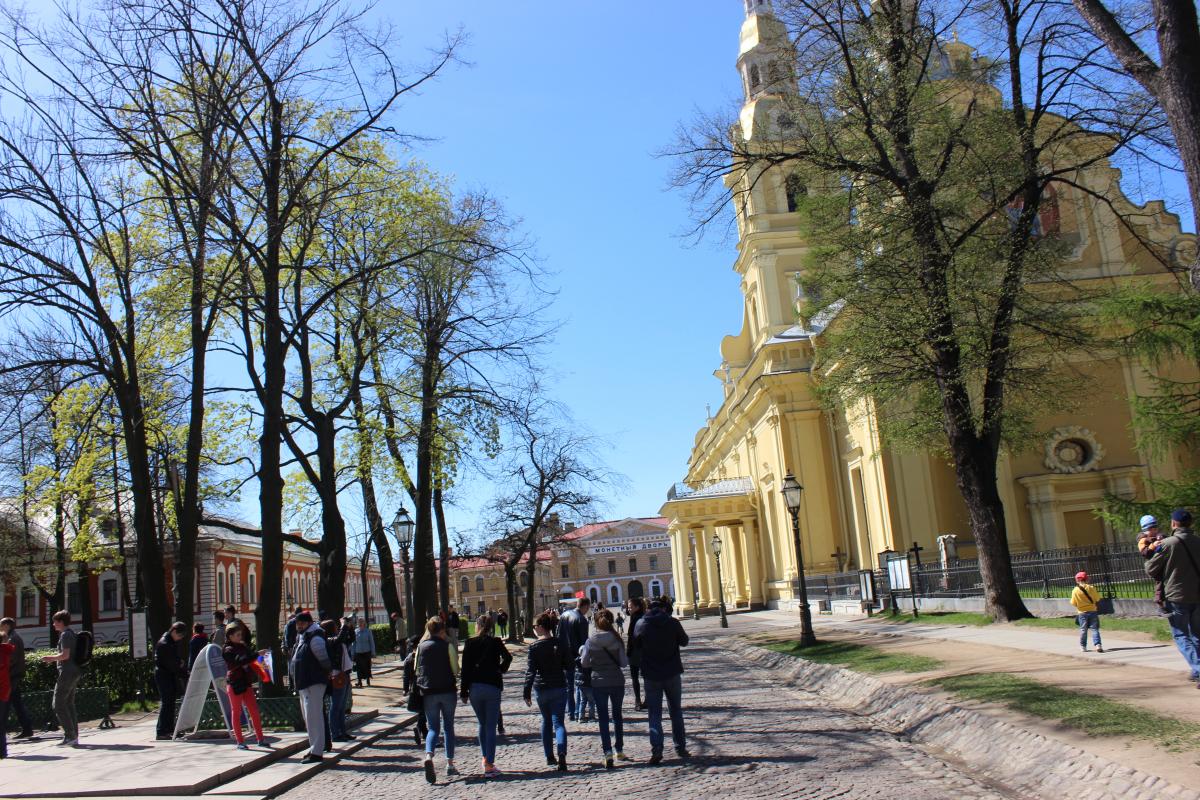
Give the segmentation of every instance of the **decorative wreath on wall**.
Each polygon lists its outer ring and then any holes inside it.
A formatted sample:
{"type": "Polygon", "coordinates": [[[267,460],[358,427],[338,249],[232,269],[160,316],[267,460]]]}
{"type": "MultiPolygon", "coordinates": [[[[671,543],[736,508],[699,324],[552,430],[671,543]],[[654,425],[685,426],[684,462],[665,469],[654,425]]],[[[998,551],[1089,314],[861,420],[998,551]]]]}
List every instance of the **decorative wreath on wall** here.
{"type": "Polygon", "coordinates": [[[1097,469],[1105,453],[1104,449],[1089,429],[1075,426],[1057,428],[1045,442],[1045,466],[1058,473],[1071,474],[1081,473],[1097,469]]]}

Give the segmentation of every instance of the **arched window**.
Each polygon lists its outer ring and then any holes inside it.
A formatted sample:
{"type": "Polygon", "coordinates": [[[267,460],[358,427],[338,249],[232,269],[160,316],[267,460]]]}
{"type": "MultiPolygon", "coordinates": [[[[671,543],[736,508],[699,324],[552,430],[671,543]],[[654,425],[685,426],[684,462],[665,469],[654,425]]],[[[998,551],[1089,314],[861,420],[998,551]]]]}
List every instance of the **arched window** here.
{"type": "Polygon", "coordinates": [[[793,173],[788,175],[785,180],[785,189],[787,206],[788,212],[796,212],[801,198],[807,195],[807,187],[799,175],[793,173]]]}
{"type": "Polygon", "coordinates": [[[223,604],[226,602],[225,583],[225,572],[224,567],[218,567],[216,577],[217,600],[218,604],[223,604]]]}
{"type": "Polygon", "coordinates": [[[757,64],[751,64],[749,68],[749,87],[752,92],[756,91],[760,88],[762,79],[760,70],[757,64]]]}
{"type": "Polygon", "coordinates": [[[249,575],[248,582],[248,603],[256,603],[256,575],[254,570],[252,569],[249,575]]]}
{"type": "Polygon", "coordinates": [[[522,571],[519,576],[519,584],[521,588],[526,588],[528,585],[528,574],[526,571],[522,571]]]}
{"type": "Polygon", "coordinates": [[[467,594],[470,590],[470,582],[468,577],[463,576],[460,581],[460,590],[462,594],[467,594]]]}
{"type": "Polygon", "coordinates": [[[475,579],[475,588],[476,592],[482,593],[485,588],[485,582],[483,576],[477,576],[475,579]]]}
{"type": "Polygon", "coordinates": [[[599,591],[597,587],[594,586],[589,588],[589,595],[590,599],[593,604],[598,603],[600,599],[599,591]]]}
{"type": "Polygon", "coordinates": [[[610,585],[609,591],[610,597],[610,604],[617,605],[621,602],[619,585],[610,585]]]}

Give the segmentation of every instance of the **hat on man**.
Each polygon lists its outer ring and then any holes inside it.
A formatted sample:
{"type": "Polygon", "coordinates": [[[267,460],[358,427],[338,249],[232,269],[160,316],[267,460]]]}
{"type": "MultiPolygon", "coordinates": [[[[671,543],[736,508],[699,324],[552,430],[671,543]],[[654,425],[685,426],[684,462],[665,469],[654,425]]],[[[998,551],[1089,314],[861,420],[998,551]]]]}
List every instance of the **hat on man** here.
{"type": "Polygon", "coordinates": [[[1189,525],[1192,523],[1193,519],[1191,512],[1183,508],[1178,508],[1172,511],[1171,516],[1172,521],[1180,524],[1181,525],[1189,525]]]}
{"type": "Polygon", "coordinates": [[[1077,582],[1082,582],[1087,581],[1088,575],[1085,571],[1081,571],[1076,574],[1075,578],[1077,582]]]}
{"type": "Polygon", "coordinates": [[[313,623],[313,617],[311,613],[307,611],[302,611],[296,615],[295,620],[298,622],[304,622],[313,623]]]}
{"type": "Polygon", "coordinates": [[[1158,527],[1158,521],[1156,517],[1152,515],[1145,515],[1141,517],[1139,522],[1141,531],[1146,531],[1152,528],[1158,527]]]}

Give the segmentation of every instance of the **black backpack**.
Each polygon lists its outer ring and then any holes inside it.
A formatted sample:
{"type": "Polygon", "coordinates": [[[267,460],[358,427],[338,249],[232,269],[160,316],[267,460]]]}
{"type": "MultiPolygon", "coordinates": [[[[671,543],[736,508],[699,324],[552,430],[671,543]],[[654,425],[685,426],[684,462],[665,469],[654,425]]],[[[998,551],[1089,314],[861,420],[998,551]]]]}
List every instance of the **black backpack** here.
{"type": "Polygon", "coordinates": [[[84,667],[88,665],[91,661],[93,656],[94,640],[92,633],[86,630],[81,630],[76,634],[76,638],[72,655],[72,660],[77,666],[84,667]]]}

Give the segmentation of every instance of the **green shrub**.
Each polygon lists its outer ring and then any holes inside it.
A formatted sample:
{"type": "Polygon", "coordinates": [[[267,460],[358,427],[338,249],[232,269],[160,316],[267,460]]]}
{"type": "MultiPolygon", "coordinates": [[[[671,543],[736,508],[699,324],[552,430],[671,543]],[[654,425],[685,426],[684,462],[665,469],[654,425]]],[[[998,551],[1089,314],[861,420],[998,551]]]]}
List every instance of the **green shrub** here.
{"type": "MultiPolygon", "coordinates": [[[[84,670],[81,687],[104,688],[108,690],[110,702],[119,705],[136,699],[139,691],[144,692],[146,697],[157,699],[157,690],[153,682],[154,663],[152,658],[131,659],[128,646],[96,646],[93,651],[93,660],[84,670]]],[[[57,675],[57,664],[43,662],[40,657],[57,652],[52,649],[26,652],[26,671],[22,681],[22,691],[53,690],[57,675]]]]}
{"type": "Polygon", "coordinates": [[[393,626],[384,622],[383,624],[374,624],[370,626],[375,643],[377,654],[381,656],[392,653],[394,647],[396,643],[393,626]]]}

